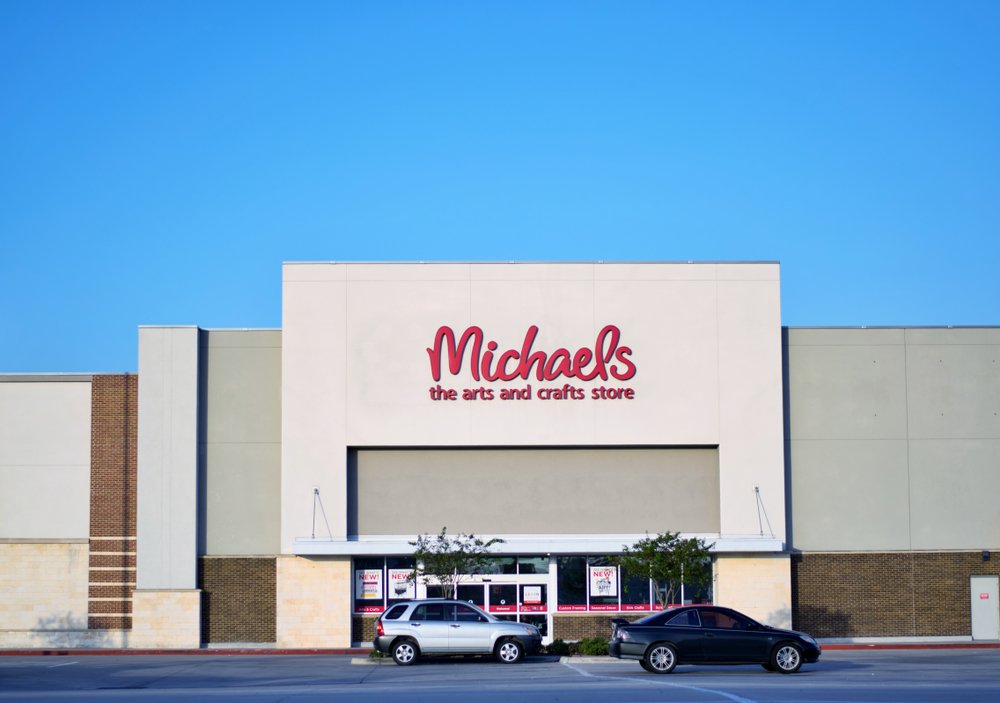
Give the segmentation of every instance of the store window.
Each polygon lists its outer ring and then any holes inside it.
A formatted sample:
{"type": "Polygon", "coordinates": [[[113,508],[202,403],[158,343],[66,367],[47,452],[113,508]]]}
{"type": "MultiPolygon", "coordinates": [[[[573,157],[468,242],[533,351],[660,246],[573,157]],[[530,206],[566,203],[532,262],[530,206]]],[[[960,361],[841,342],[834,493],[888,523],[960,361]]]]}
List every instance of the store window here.
{"type": "Polygon", "coordinates": [[[622,568],[621,579],[621,611],[647,611],[651,610],[651,583],[649,578],[645,575],[630,574],[626,569],[622,568]]]}
{"type": "Polygon", "coordinates": [[[587,561],[585,556],[561,556],[556,558],[558,594],[557,610],[566,612],[587,611],[587,592],[586,573],[587,561]]]}
{"type": "Polygon", "coordinates": [[[384,558],[359,558],[354,560],[354,611],[358,613],[382,613],[385,607],[384,570],[384,558]]]}
{"type": "Polygon", "coordinates": [[[474,573],[481,575],[515,574],[517,571],[517,557],[489,557],[481,568],[474,573]]]}
{"type": "Polygon", "coordinates": [[[415,566],[415,560],[411,557],[387,557],[386,562],[387,578],[387,600],[389,605],[399,602],[416,598],[416,584],[412,577],[415,566]]]}
{"type": "Polygon", "coordinates": [[[543,613],[547,611],[547,584],[520,585],[520,612],[541,612],[543,613]]]}
{"type": "Polygon", "coordinates": [[[619,611],[619,568],[616,558],[607,556],[594,556],[588,558],[587,569],[589,597],[588,606],[590,611],[619,611]]]}
{"type": "Polygon", "coordinates": [[[485,608],[485,593],[483,584],[457,585],[457,599],[485,608]]]}
{"type": "Polygon", "coordinates": [[[523,575],[528,574],[549,574],[550,560],[548,556],[541,556],[537,557],[531,556],[518,557],[518,573],[523,575]]]}
{"type": "Polygon", "coordinates": [[[517,612],[517,594],[518,588],[516,584],[489,584],[489,611],[492,613],[513,613],[517,612]]]}

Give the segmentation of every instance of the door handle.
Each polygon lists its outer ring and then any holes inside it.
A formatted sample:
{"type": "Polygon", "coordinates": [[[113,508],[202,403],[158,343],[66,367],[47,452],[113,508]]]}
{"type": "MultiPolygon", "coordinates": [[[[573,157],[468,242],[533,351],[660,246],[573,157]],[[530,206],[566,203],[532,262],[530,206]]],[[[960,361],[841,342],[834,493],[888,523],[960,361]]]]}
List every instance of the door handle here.
{"type": "Polygon", "coordinates": [[[453,628],[458,628],[461,626],[458,624],[451,624],[450,626],[453,628]]]}
{"type": "Polygon", "coordinates": [[[420,627],[421,625],[421,623],[417,622],[411,622],[411,625],[414,627],[420,627]]]}

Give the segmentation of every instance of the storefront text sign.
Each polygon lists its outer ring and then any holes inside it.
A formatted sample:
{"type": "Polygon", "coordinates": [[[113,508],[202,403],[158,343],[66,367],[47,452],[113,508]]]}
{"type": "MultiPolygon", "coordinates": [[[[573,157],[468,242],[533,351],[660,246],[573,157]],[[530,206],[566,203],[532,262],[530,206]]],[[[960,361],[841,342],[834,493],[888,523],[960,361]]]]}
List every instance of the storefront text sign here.
{"type": "Polygon", "coordinates": [[[403,598],[412,599],[416,597],[415,590],[415,581],[412,579],[413,569],[388,569],[389,593],[389,597],[398,599],[403,598]]]}
{"type": "Polygon", "coordinates": [[[382,600],[382,569],[359,569],[355,571],[356,577],[356,591],[359,599],[367,600],[372,599],[382,600]]]}
{"type": "Polygon", "coordinates": [[[592,565],[588,567],[590,580],[590,593],[591,597],[617,597],[618,593],[618,588],[617,567],[613,566],[596,566],[592,565]]]}
{"type": "Polygon", "coordinates": [[[563,346],[551,351],[534,349],[539,327],[531,324],[519,346],[501,350],[500,342],[487,339],[482,327],[470,326],[459,335],[449,326],[441,326],[434,336],[432,347],[427,348],[432,379],[437,384],[429,388],[430,399],[437,401],[478,400],[488,401],[497,400],[633,400],[636,392],[631,386],[608,385],[632,380],[638,370],[632,358],[632,349],[622,343],[622,333],[616,325],[605,325],[598,334],[592,346],[582,346],[573,351],[563,346]],[[445,374],[458,377],[467,363],[470,376],[480,387],[453,388],[443,384],[448,382],[445,374]]]}

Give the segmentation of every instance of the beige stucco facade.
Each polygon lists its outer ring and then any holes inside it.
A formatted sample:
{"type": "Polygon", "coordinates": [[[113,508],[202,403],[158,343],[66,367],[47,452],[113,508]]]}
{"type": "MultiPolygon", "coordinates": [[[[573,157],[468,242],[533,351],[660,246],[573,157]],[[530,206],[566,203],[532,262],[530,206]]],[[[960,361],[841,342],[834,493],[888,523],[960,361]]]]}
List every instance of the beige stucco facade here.
{"type": "Polygon", "coordinates": [[[637,446],[718,448],[720,537],[750,539],[761,536],[754,486],[758,486],[772,526],[767,538],[783,542],[784,516],[779,275],[777,264],[286,264],[284,278],[282,373],[282,552],[301,551],[296,542],[312,535],[311,511],[315,488],[321,492],[334,542],[348,537],[346,454],[351,447],[598,447],[637,446]],[[593,349],[602,327],[614,324],[621,332],[620,345],[630,348],[636,372],[627,382],[599,378],[587,381],[564,376],[547,383],[533,378],[487,383],[472,377],[470,354],[459,373],[434,381],[428,353],[442,325],[460,335],[472,325],[483,329],[484,343],[495,340],[497,353],[522,347],[528,328],[537,327],[533,351],[593,349]],[[429,393],[437,387],[457,390],[491,388],[497,400],[434,400],[429,393]],[[567,384],[584,392],[583,399],[558,402],[539,398],[539,389],[567,384]],[[633,399],[595,400],[591,393],[602,387],[631,388],[633,399]],[[534,398],[525,402],[498,400],[502,389],[521,389],[532,383],[534,398]]]}
{"type": "MultiPolygon", "coordinates": [[[[670,530],[704,538],[718,555],[782,555],[785,515],[779,265],[773,264],[364,264],[308,263],[284,265],[281,391],[281,552],[314,557],[408,554],[410,539],[442,528],[503,538],[501,553],[611,554],[646,534],[670,530]]],[[[771,589],[776,562],[752,562],[768,578],[768,601],[751,595],[754,614],[766,609],[785,623],[791,608],[788,560],[784,557],[783,585],[771,589]]],[[[752,579],[747,570],[724,567],[716,573],[717,586],[734,594],[752,579]]],[[[298,642],[318,644],[307,631],[299,631],[298,642]]]]}

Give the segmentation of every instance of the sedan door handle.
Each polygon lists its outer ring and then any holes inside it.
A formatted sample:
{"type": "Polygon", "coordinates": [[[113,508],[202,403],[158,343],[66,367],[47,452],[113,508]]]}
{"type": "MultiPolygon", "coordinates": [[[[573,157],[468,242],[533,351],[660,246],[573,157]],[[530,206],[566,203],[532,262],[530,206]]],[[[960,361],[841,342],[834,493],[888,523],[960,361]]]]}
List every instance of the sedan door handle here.
{"type": "Polygon", "coordinates": [[[451,624],[450,626],[453,628],[459,628],[460,626],[460,624],[451,624]]]}

